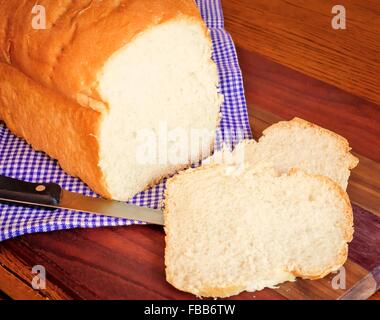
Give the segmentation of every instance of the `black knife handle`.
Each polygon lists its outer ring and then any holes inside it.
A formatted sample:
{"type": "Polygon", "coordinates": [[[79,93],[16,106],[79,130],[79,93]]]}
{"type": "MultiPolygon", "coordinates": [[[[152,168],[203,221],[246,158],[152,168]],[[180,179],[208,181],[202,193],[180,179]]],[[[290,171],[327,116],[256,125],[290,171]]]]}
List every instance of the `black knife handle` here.
{"type": "Polygon", "coordinates": [[[60,186],[56,184],[52,183],[31,183],[0,175],[0,197],[2,201],[11,200],[30,203],[34,204],[49,205],[55,206],[59,204],[62,190],[60,186]]]}

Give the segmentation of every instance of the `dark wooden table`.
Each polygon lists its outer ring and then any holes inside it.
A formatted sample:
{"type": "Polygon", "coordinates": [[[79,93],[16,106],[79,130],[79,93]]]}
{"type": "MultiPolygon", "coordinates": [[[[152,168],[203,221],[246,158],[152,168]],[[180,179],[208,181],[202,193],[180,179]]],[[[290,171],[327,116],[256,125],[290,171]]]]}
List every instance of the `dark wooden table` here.
{"type": "MultiPolygon", "coordinates": [[[[360,166],[353,172],[349,187],[349,194],[355,209],[355,238],[350,246],[349,259],[346,265],[349,275],[348,285],[351,286],[380,265],[380,2],[376,0],[365,0],[339,1],[346,9],[347,18],[346,30],[334,30],[331,26],[331,9],[337,1],[322,0],[316,1],[290,0],[224,0],[223,4],[227,29],[235,40],[243,74],[251,124],[256,138],[267,125],[279,120],[298,116],[335,131],[349,139],[354,151],[360,158],[360,166]]],[[[122,227],[63,231],[46,234],[34,234],[6,241],[0,244],[0,299],[178,299],[195,298],[172,287],[165,281],[163,253],[164,249],[164,234],[162,228],[151,226],[122,227]],[[38,263],[47,269],[47,289],[36,291],[31,288],[32,267],[38,263]]],[[[276,290],[268,289],[253,293],[244,293],[232,299],[252,299],[335,298],[345,292],[332,293],[329,285],[330,277],[317,281],[299,281],[295,284],[285,285],[276,290]]],[[[375,290],[367,286],[364,290],[364,297],[371,295],[375,290]]],[[[379,292],[370,299],[380,299],[379,292]]]]}

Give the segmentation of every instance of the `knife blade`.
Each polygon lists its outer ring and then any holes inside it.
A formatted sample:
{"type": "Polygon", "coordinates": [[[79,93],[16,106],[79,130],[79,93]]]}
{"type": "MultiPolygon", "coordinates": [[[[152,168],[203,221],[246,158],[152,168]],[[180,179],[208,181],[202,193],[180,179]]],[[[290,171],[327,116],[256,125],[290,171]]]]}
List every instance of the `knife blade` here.
{"type": "Polygon", "coordinates": [[[32,183],[0,175],[0,202],[11,203],[17,205],[35,206],[40,207],[58,209],[65,209],[83,212],[94,213],[92,214],[135,220],[160,225],[164,224],[163,214],[160,210],[148,208],[113,200],[109,200],[101,198],[95,198],[72,192],[62,189],[58,184],[52,183],[32,183]]]}

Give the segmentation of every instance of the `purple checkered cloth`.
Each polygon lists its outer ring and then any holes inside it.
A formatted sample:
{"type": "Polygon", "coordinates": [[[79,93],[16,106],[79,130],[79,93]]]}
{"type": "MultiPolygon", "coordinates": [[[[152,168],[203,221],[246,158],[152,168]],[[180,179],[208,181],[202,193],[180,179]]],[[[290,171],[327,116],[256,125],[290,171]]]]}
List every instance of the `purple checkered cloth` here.
{"type": "MultiPolygon", "coordinates": [[[[224,29],[224,20],[220,0],[196,0],[197,4],[200,9],[202,16],[210,30],[214,49],[213,57],[219,69],[221,91],[224,95],[224,103],[222,107],[222,117],[220,127],[216,134],[216,148],[220,148],[222,142],[231,145],[244,138],[252,138],[249,124],[241,74],[234,45],[230,36],[224,29]]],[[[44,153],[35,151],[23,140],[13,135],[4,124],[0,122],[0,174],[32,182],[55,182],[71,192],[78,192],[90,196],[97,196],[85,184],[78,179],[64,173],[55,160],[51,159],[44,153]]],[[[0,241],[19,236],[25,234],[75,228],[90,228],[108,226],[122,226],[134,224],[140,224],[140,222],[66,210],[57,210],[53,211],[0,204],[0,241]]],[[[142,206],[159,208],[166,182],[162,182],[151,189],[137,195],[129,202],[142,206]]]]}

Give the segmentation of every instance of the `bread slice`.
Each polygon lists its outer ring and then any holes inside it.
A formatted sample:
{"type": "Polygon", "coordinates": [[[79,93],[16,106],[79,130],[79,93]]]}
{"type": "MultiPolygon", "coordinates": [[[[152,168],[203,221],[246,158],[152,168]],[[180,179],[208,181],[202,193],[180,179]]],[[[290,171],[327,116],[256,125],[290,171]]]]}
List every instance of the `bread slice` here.
{"type": "Polygon", "coordinates": [[[41,4],[46,13],[46,29],[42,30],[33,27],[35,0],[20,1],[1,1],[0,18],[0,117],[12,132],[23,138],[37,150],[41,150],[58,160],[63,169],[73,176],[78,176],[95,191],[105,197],[120,200],[126,200],[156,181],[208,156],[212,152],[222,99],[218,86],[218,74],[216,65],[212,59],[212,41],[194,0],[161,0],[45,1],[41,4]],[[193,131],[207,132],[200,148],[187,146],[183,158],[171,159],[166,154],[173,152],[179,130],[184,141],[189,141],[193,131]]]}
{"type": "Polygon", "coordinates": [[[165,223],[166,239],[165,260],[167,281],[177,288],[204,297],[225,297],[237,294],[243,291],[253,291],[274,286],[285,281],[293,281],[297,277],[308,279],[320,278],[339,268],[347,259],[347,242],[351,241],[353,233],[353,219],[351,206],[347,195],[337,183],[327,177],[311,175],[295,168],[286,173],[280,174],[266,165],[246,166],[241,170],[233,170],[237,167],[216,163],[193,169],[189,169],[168,180],[165,201],[165,223]]]}
{"type": "Polygon", "coordinates": [[[253,140],[246,140],[235,149],[234,153],[243,152],[244,160],[251,164],[255,164],[261,162],[270,162],[276,170],[283,173],[287,172],[290,168],[295,167],[299,168],[311,174],[317,174],[329,177],[340,184],[343,189],[346,189],[351,170],[358,164],[358,159],[350,153],[351,149],[346,139],[335,133],[299,118],[295,118],[290,121],[281,121],[271,126],[264,131],[262,136],[257,143],[253,140]]]}

